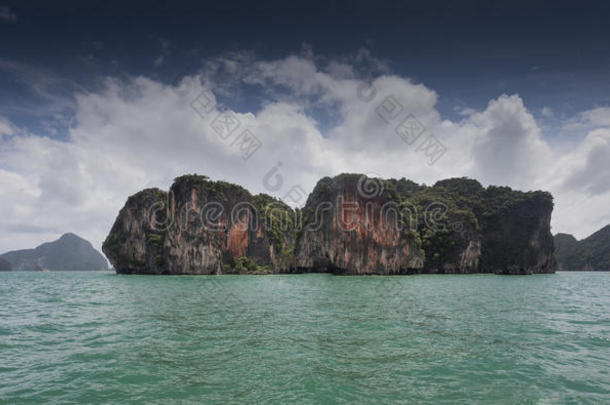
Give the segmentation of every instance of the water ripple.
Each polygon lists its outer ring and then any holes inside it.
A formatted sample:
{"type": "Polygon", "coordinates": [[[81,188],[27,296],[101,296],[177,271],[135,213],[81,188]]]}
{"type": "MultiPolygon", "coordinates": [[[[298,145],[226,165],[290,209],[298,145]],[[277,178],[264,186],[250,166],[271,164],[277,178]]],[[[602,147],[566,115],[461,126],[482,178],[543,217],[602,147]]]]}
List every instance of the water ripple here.
{"type": "Polygon", "coordinates": [[[559,402],[605,403],[610,396],[610,273],[574,273],[521,277],[502,277],[490,275],[389,277],[334,277],[327,275],[182,277],[119,276],[109,273],[59,272],[55,273],[0,273],[0,403],[21,404],[58,403],[242,403],[470,403],[474,402],[547,404],[559,402]]]}

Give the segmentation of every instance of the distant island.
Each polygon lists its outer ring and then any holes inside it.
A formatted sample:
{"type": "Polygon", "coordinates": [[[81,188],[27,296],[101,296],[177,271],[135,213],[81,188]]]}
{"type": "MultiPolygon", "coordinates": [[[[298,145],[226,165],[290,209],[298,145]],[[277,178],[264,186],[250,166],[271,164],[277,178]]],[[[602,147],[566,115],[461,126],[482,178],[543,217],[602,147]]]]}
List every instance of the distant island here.
{"type": "Polygon", "coordinates": [[[550,223],[554,200],[548,192],[519,192],[506,187],[484,187],[474,179],[457,178],[440,181],[430,187],[404,179],[380,179],[358,174],[343,174],[333,178],[325,177],[319,181],[302,209],[293,209],[283,202],[265,194],[253,195],[241,186],[196,175],[187,175],[176,178],[168,193],[155,188],[144,190],[128,198],[103,245],[104,252],[118,273],[133,274],[251,274],[317,272],[352,275],[361,274],[473,273],[519,274],[552,273],[556,267],[550,223]]]}
{"type": "Polygon", "coordinates": [[[608,225],[583,240],[578,241],[573,235],[562,233],[555,235],[554,239],[559,270],[570,271],[610,271],[610,225],[608,225]]]}
{"type": "Polygon", "coordinates": [[[11,263],[1,258],[0,259],[0,271],[12,271],[12,267],[11,263]]]}
{"type": "Polygon", "coordinates": [[[91,243],[72,233],[66,233],[57,240],[52,242],[45,243],[33,249],[28,249],[13,251],[0,255],[0,268],[4,268],[2,263],[9,263],[8,271],[35,271],[50,270],[54,271],[67,270],[108,270],[108,264],[104,256],[91,245],[91,243]]]}

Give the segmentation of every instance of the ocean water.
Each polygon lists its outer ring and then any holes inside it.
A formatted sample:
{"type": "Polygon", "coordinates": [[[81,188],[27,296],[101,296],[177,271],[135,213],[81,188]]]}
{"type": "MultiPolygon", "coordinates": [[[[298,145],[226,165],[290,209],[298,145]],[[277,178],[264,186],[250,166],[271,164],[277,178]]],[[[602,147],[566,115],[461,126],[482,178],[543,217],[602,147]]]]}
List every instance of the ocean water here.
{"type": "Polygon", "coordinates": [[[0,402],[8,404],[77,403],[237,403],[520,403],[544,404],[565,403],[610,403],[610,273],[564,273],[529,276],[462,275],[430,275],[387,277],[337,277],[329,275],[225,276],[123,276],[110,273],[76,272],[0,273],[0,402]]]}

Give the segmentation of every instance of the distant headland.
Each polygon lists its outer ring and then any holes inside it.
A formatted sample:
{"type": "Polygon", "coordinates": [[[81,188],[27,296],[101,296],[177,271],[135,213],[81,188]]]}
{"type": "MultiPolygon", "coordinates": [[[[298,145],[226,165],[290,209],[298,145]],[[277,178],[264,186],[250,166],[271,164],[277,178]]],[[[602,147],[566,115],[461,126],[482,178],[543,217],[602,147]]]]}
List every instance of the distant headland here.
{"type": "Polygon", "coordinates": [[[92,246],[90,242],[72,233],[66,233],[56,240],[51,242],[45,243],[35,248],[19,250],[8,252],[0,256],[0,270],[11,271],[37,271],[50,270],[54,271],[87,270],[108,270],[108,264],[103,255],[92,246]]]}
{"type": "Polygon", "coordinates": [[[579,241],[572,235],[562,233],[555,235],[554,239],[559,270],[568,271],[610,271],[610,225],[608,225],[586,238],[579,241]]]}

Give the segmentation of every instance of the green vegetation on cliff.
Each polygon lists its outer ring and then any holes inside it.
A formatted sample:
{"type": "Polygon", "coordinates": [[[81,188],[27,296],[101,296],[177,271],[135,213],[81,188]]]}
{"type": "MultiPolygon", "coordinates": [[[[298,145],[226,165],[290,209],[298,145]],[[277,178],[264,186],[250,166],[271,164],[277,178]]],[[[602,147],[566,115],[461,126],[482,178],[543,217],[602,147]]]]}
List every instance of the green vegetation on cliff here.
{"type": "Polygon", "coordinates": [[[258,218],[263,225],[263,228],[269,237],[272,244],[276,252],[281,252],[285,244],[287,239],[293,239],[296,228],[296,219],[295,212],[286,204],[280,200],[262,193],[252,197],[252,202],[258,214],[258,218]]]}
{"type": "Polygon", "coordinates": [[[448,264],[459,262],[462,253],[474,242],[482,242],[481,235],[492,235],[497,230],[511,226],[512,232],[504,237],[501,248],[493,238],[486,238],[488,243],[482,253],[483,271],[487,267],[509,267],[511,260],[510,255],[521,256],[527,240],[535,233],[535,228],[541,226],[536,219],[543,214],[552,210],[553,200],[550,193],[540,191],[530,192],[515,191],[508,187],[491,186],[484,188],[478,181],[467,178],[454,178],[439,181],[431,187],[417,184],[403,178],[399,180],[385,180],[384,186],[399,203],[407,207],[411,206],[417,215],[417,233],[421,239],[425,257],[424,268],[428,271],[444,271],[448,264]],[[504,222],[508,221],[522,222],[520,227],[504,222]]]}
{"type": "Polygon", "coordinates": [[[268,265],[261,266],[254,262],[251,258],[244,256],[240,257],[236,257],[231,260],[230,263],[223,263],[222,268],[222,274],[273,274],[273,269],[268,265]]]}
{"type": "Polygon", "coordinates": [[[251,195],[248,190],[239,185],[221,180],[217,181],[210,180],[208,176],[192,174],[180,176],[175,178],[170,190],[175,193],[186,192],[190,193],[191,190],[195,190],[203,195],[214,195],[225,198],[230,198],[237,195],[247,201],[251,195]]]}

